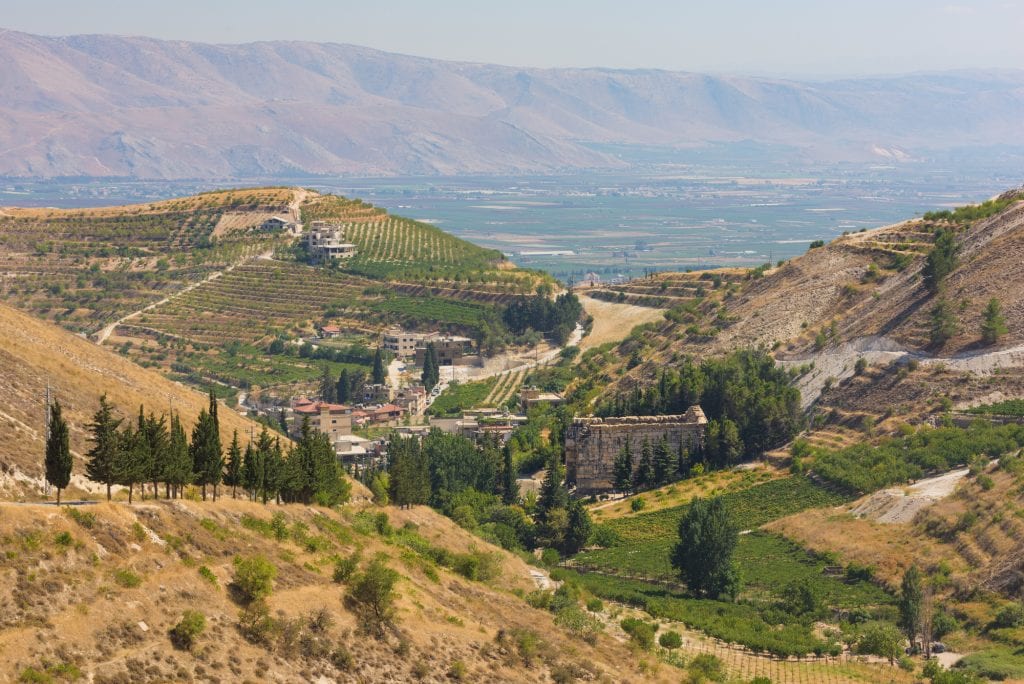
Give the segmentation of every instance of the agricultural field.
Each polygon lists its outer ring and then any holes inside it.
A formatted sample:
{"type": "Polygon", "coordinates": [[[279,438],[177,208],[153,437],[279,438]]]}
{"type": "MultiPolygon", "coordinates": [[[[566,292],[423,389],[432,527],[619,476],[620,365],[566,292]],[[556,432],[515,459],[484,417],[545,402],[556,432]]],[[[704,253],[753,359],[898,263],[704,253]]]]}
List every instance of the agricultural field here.
{"type": "Polygon", "coordinates": [[[495,378],[492,377],[482,381],[475,382],[453,383],[443,392],[436,399],[428,410],[428,414],[443,417],[453,417],[461,415],[465,410],[486,406],[485,400],[491,393],[495,385],[495,378]]]}

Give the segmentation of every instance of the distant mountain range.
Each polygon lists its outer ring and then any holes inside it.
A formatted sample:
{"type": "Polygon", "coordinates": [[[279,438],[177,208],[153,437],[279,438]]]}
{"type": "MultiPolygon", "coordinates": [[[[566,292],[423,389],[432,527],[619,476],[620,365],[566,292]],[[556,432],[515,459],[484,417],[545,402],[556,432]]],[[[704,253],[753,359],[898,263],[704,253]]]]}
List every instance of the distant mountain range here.
{"type": "Polygon", "coordinates": [[[714,143],[754,143],[778,146],[782,154],[804,161],[904,161],[958,148],[1024,144],[1024,71],[974,71],[811,82],[649,70],[577,69],[530,69],[419,58],[346,45],[293,42],[218,45],[103,35],[48,37],[3,30],[0,41],[0,176],[124,176],[140,178],[233,178],[341,174],[545,173],[593,168],[624,168],[634,161],[623,149],[693,148],[714,143]]]}

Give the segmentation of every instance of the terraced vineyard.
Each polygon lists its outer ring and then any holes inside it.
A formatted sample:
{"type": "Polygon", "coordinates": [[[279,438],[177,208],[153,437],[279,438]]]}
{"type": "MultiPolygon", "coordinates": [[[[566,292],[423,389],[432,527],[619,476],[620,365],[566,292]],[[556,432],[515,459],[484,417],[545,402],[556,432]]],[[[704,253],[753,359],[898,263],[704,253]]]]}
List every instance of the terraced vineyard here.
{"type": "Polygon", "coordinates": [[[261,217],[273,212],[287,212],[292,191],[280,187],[255,190],[219,192],[137,206],[71,210],[43,209],[6,209],[0,216],[0,291],[7,301],[77,332],[92,333],[115,319],[197,281],[227,265],[281,245],[279,236],[236,230],[213,239],[213,231],[225,213],[232,212],[261,217]]]}
{"type": "Polygon", "coordinates": [[[501,285],[497,292],[528,294],[541,279],[537,274],[504,268],[504,257],[499,251],[486,249],[455,237],[429,224],[387,214],[385,211],[361,202],[326,194],[303,206],[304,221],[329,220],[340,222],[344,226],[346,239],[357,246],[357,254],[345,264],[348,271],[373,278],[464,283],[473,289],[482,284],[501,285]]]}
{"type": "Polygon", "coordinates": [[[657,273],[620,284],[607,286],[599,284],[584,290],[588,296],[605,301],[657,308],[668,308],[677,307],[715,297],[719,293],[735,289],[735,285],[748,277],[749,271],[745,269],[719,269],[712,272],[673,272],[657,273]]]}

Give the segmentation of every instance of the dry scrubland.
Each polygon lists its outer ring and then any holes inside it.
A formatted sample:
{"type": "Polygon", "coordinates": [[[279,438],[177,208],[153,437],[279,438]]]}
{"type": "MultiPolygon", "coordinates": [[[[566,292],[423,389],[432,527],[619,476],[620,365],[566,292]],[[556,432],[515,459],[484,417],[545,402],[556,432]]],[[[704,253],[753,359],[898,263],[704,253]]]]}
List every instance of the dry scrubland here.
{"type": "Polygon", "coordinates": [[[429,509],[387,510],[394,532],[379,533],[374,516],[348,507],[340,513],[295,507],[278,508],[225,499],[216,504],[183,501],[136,504],[102,504],[76,509],[75,517],[54,507],[1,504],[0,625],[1,678],[13,680],[26,670],[80,671],[94,682],[229,681],[449,681],[449,675],[468,681],[543,682],[570,672],[587,681],[676,681],[679,671],[663,665],[657,673],[640,676],[637,656],[610,637],[602,635],[594,647],[568,636],[553,625],[550,613],[531,608],[515,594],[535,589],[527,564],[483,542],[429,509]],[[361,633],[357,617],[342,604],[351,582],[333,582],[334,559],[347,556],[360,549],[363,567],[378,553],[401,574],[396,627],[382,641],[361,633]],[[241,604],[231,586],[234,556],[265,556],[278,570],[268,602],[276,627],[262,644],[243,637],[237,626],[241,604]],[[486,582],[469,580],[434,564],[408,544],[413,535],[455,553],[484,552],[495,558],[497,575],[486,582]],[[207,627],[190,651],[175,648],[168,633],[188,609],[203,613],[207,627]],[[272,528],[271,514],[283,516],[272,528]]]}

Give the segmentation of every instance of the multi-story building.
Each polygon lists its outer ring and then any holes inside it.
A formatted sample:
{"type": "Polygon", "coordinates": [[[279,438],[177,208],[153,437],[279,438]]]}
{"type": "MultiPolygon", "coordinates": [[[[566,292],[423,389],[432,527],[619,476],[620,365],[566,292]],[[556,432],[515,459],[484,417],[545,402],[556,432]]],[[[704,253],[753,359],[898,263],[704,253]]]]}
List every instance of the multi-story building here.
{"type": "Polygon", "coordinates": [[[301,399],[293,404],[293,414],[289,432],[294,438],[299,436],[304,419],[308,417],[312,428],[328,436],[333,444],[342,436],[352,435],[353,410],[350,406],[323,402],[314,402],[307,399],[301,399]]]}
{"type": "Polygon", "coordinates": [[[420,333],[405,331],[400,328],[392,328],[385,331],[383,343],[384,349],[391,352],[398,358],[403,359],[407,359],[415,356],[416,348],[422,344],[427,335],[420,333]]]}
{"type": "Polygon", "coordinates": [[[311,260],[315,263],[323,263],[336,259],[353,257],[356,252],[356,245],[345,242],[344,227],[340,224],[323,221],[313,221],[307,234],[306,241],[311,260]]]}
{"type": "Polygon", "coordinates": [[[424,340],[421,346],[417,346],[415,353],[415,364],[422,367],[427,351],[427,345],[433,344],[437,360],[439,365],[458,365],[463,361],[463,357],[472,349],[472,340],[466,337],[437,335],[424,340]]]}

